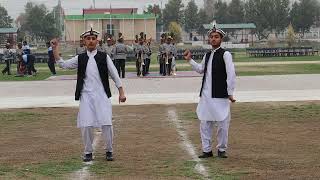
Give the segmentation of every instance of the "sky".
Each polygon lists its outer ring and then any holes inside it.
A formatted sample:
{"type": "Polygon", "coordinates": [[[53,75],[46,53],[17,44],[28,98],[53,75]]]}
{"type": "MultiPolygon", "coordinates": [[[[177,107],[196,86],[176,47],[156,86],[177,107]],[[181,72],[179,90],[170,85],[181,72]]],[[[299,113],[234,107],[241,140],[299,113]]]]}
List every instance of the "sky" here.
{"type": "MultiPolygon", "coordinates": [[[[131,8],[139,8],[138,12],[142,12],[143,8],[150,4],[157,4],[161,5],[161,1],[163,9],[165,5],[168,1],[169,0],[95,0],[96,7],[97,8],[109,8],[111,3],[112,8],[126,7],[131,8]]],[[[10,16],[15,19],[21,12],[24,12],[24,7],[27,2],[33,2],[41,4],[41,3],[45,4],[48,9],[51,10],[58,2],[58,0],[0,0],[0,5],[6,8],[8,12],[9,16],[10,16]]],[[[68,15],[69,14],[82,14],[82,9],[84,8],[88,8],[93,7],[93,2],[94,0],[61,0],[63,8],[65,9],[65,13],[68,15]]],[[[204,7],[203,6],[203,0],[195,0],[198,6],[204,7]]],[[[184,4],[188,4],[189,0],[183,0],[184,4]]]]}

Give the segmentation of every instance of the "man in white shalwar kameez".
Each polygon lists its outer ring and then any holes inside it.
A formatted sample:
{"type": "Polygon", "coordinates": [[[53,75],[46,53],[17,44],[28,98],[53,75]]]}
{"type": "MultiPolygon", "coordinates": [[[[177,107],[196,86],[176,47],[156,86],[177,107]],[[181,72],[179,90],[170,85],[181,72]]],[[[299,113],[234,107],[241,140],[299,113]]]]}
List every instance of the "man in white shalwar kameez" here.
{"type": "Polygon", "coordinates": [[[120,78],[119,77],[116,69],[111,59],[106,53],[97,51],[96,46],[98,42],[97,37],[99,33],[91,28],[92,29],[82,34],[86,45],[87,51],[72,58],[66,61],[63,60],[59,55],[58,44],[57,40],[52,40],[51,42],[54,52],[55,59],[60,67],[66,69],[77,69],[77,84],[75,96],[75,100],[80,100],[79,110],[77,120],[77,127],[81,128],[81,132],[85,148],[84,149],[84,154],[83,161],[87,162],[93,160],[93,146],[92,148],[93,140],[93,128],[101,128],[103,137],[106,142],[106,158],[109,162],[113,160],[112,148],[113,140],[112,113],[112,107],[110,99],[111,95],[108,78],[109,74],[119,91],[119,103],[126,101],[120,78]]]}
{"type": "Polygon", "coordinates": [[[236,75],[231,53],[220,47],[223,38],[226,34],[220,29],[216,29],[215,27],[208,32],[210,44],[212,45],[212,50],[206,54],[200,64],[196,63],[192,58],[191,52],[188,49],[184,54],[185,58],[196,72],[200,73],[204,73],[200,95],[200,100],[197,109],[197,115],[200,122],[200,130],[203,154],[198,157],[201,158],[213,157],[212,148],[212,143],[213,127],[216,122],[217,126],[217,155],[221,158],[227,158],[226,152],[228,141],[228,131],[231,117],[230,114],[230,102],[236,102],[233,96],[235,85],[236,75]]]}

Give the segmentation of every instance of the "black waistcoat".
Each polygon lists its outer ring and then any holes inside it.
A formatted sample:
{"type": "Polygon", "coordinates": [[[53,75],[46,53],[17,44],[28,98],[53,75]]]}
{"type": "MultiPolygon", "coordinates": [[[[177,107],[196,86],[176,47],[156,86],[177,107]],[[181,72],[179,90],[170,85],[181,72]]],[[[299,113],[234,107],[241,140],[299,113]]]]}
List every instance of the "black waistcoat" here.
{"type": "MultiPolygon", "coordinates": [[[[212,79],[212,85],[211,83],[212,89],[212,98],[228,98],[227,85],[227,76],[225,64],[223,56],[225,52],[225,50],[221,48],[220,48],[214,53],[212,61],[212,75],[211,73],[212,79]]],[[[211,51],[207,53],[206,54],[205,63],[204,74],[200,93],[200,97],[201,97],[204,84],[206,79],[207,73],[208,63],[212,52],[211,51]]]]}
{"type": "MultiPolygon", "coordinates": [[[[106,58],[106,54],[102,52],[97,51],[97,53],[94,57],[94,58],[96,62],[101,80],[105,91],[109,99],[111,97],[111,93],[109,85],[108,72],[108,68],[106,58]]],[[[83,88],[84,80],[84,79],[86,75],[86,71],[87,65],[89,58],[87,54],[87,52],[83,53],[78,56],[78,63],[77,82],[75,96],[75,100],[79,100],[81,96],[81,92],[83,88]]]]}

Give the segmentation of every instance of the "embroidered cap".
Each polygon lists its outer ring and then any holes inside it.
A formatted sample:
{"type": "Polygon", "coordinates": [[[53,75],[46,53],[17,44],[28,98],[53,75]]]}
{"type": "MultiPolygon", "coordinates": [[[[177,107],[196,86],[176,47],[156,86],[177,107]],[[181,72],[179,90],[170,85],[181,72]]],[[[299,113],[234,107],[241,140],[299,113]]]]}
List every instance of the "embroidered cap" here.
{"type": "Polygon", "coordinates": [[[93,30],[92,26],[91,29],[81,34],[81,37],[84,38],[87,36],[92,35],[98,36],[100,33],[97,31],[93,30]]]}
{"type": "Polygon", "coordinates": [[[222,38],[225,37],[226,33],[222,30],[215,27],[215,24],[212,29],[210,29],[207,33],[208,37],[212,32],[216,32],[220,34],[221,34],[222,38]]]}

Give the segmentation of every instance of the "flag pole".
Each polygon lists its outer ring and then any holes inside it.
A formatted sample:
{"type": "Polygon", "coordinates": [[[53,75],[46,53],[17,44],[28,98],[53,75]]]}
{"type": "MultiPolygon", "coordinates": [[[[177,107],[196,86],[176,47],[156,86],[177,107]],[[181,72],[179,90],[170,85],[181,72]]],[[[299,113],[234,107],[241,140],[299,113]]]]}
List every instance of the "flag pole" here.
{"type": "Polygon", "coordinates": [[[133,40],[135,37],[135,18],[134,20],[135,14],[134,9],[132,9],[133,15],[133,40]]]}
{"type": "Polygon", "coordinates": [[[111,18],[112,12],[111,3],[110,5],[110,9],[109,20],[110,34],[111,36],[112,34],[112,22],[111,18]]]}

